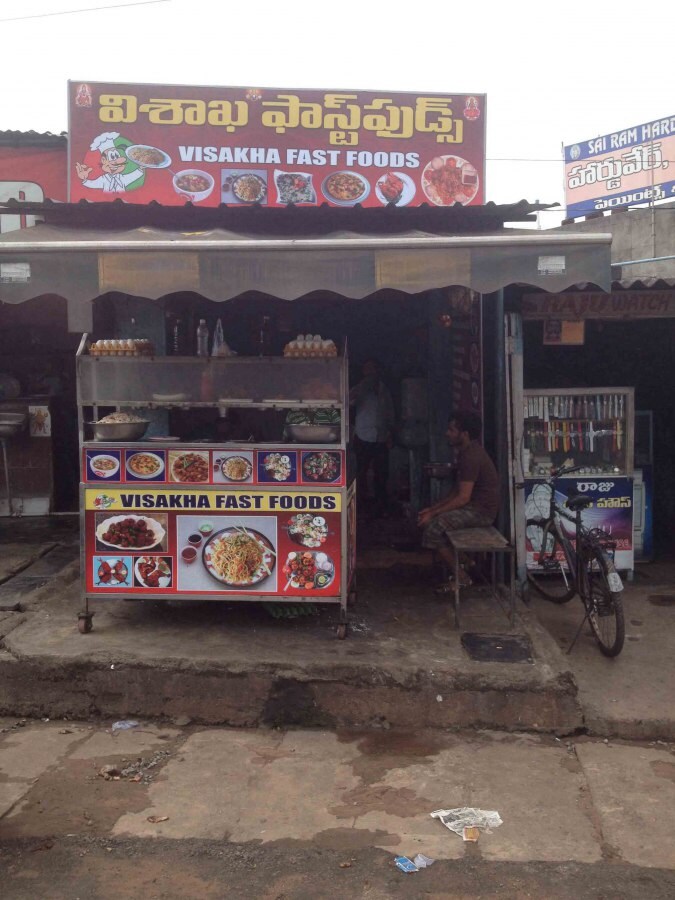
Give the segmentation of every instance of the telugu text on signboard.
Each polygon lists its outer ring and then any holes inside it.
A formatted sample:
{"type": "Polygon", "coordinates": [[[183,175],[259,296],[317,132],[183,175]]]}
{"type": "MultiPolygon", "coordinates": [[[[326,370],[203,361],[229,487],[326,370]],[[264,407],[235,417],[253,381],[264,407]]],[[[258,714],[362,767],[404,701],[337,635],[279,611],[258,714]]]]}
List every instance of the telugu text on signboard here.
{"type": "Polygon", "coordinates": [[[485,202],[485,95],[425,94],[354,91],[320,91],[112,84],[69,82],[69,195],[71,201],[124,199],[136,203],[182,204],[281,207],[292,205],[366,206],[475,205],[485,202]]]}
{"type": "Polygon", "coordinates": [[[565,191],[568,218],[592,213],[673,198],[675,194],[675,115],[564,147],[565,191]]]}

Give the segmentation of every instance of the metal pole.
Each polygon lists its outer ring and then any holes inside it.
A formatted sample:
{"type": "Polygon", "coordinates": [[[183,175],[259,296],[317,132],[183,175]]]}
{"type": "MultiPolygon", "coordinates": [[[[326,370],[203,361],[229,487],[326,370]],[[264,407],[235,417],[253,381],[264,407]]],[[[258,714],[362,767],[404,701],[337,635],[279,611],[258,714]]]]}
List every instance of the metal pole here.
{"type": "MultiPolygon", "coordinates": [[[[500,288],[494,295],[492,306],[494,317],[494,345],[493,349],[495,364],[495,430],[496,464],[500,477],[500,500],[497,525],[500,532],[505,535],[508,522],[509,497],[508,486],[508,456],[507,452],[505,375],[506,367],[504,321],[504,291],[500,288]]],[[[498,577],[501,583],[504,578],[504,557],[500,553],[498,564],[498,577]]]]}
{"type": "Polygon", "coordinates": [[[13,501],[11,493],[9,472],[6,442],[5,438],[0,438],[0,442],[2,446],[2,452],[6,487],[8,510],[8,515],[10,518],[13,514],[13,501]]]}

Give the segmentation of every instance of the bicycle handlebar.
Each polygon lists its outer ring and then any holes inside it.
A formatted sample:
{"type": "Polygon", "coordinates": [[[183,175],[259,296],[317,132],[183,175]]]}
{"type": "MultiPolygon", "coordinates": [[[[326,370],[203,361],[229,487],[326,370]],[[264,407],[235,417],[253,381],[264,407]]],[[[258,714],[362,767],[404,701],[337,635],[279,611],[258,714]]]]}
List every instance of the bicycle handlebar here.
{"type": "Polygon", "coordinates": [[[581,470],[583,466],[578,465],[576,466],[562,467],[556,470],[554,468],[551,472],[550,480],[552,481],[556,480],[564,475],[581,470]]]}

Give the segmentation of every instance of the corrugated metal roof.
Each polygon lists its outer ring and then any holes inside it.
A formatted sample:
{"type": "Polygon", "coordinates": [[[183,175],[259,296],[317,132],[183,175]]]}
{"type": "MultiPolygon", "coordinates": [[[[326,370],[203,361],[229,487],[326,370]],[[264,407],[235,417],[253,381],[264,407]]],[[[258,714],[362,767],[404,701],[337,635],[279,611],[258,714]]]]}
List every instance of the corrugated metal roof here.
{"type": "Polygon", "coordinates": [[[552,208],[545,204],[532,204],[524,200],[510,204],[496,204],[492,202],[479,206],[436,207],[425,204],[418,207],[398,207],[393,204],[379,208],[335,207],[325,204],[315,207],[268,208],[257,205],[248,207],[221,205],[217,207],[201,207],[188,203],[182,206],[165,206],[159,203],[131,204],[119,198],[111,202],[94,202],[82,200],[77,203],[63,203],[49,200],[42,203],[28,203],[12,200],[0,205],[0,213],[38,216],[49,224],[78,228],[127,229],[145,225],[181,231],[220,228],[244,231],[251,234],[276,234],[321,235],[337,231],[349,231],[387,235],[417,230],[435,234],[480,233],[503,230],[507,222],[534,221],[536,211],[552,208]]]}
{"type": "MultiPolygon", "coordinates": [[[[613,280],[611,284],[611,291],[619,292],[623,290],[663,290],[675,288],[675,278],[651,277],[637,277],[632,279],[629,278],[613,280]]],[[[593,291],[598,289],[594,285],[587,283],[579,283],[569,290],[580,291],[593,291]]]]}
{"type": "Polygon", "coordinates": [[[32,131],[0,130],[0,146],[28,146],[51,147],[61,147],[65,148],[67,145],[67,133],[55,134],[50,132],[40,133],[32,131]]]}

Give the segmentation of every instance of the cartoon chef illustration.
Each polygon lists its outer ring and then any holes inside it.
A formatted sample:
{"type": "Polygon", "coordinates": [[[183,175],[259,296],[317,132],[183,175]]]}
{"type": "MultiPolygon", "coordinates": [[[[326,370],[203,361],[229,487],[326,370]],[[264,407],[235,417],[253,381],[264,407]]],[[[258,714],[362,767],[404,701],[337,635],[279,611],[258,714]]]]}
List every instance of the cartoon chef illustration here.
{"type": "Polygon", "coordinates": [[[99,135],[94,139],[90,146],[91,151],[100,153],[100,167],[103,173],[98,177],[89,179],[94,167],[79,162],[75,163],[77,175],[84,187],[103,191],[109,193],[119,193],[134,189],[142,185],[144,177],[144,170],[125,156],[124,148],[130,144],[116,132],[107,132],[99,135]],[[130,166],[134,167],[129,171],[124,171],[130,166]]]}

